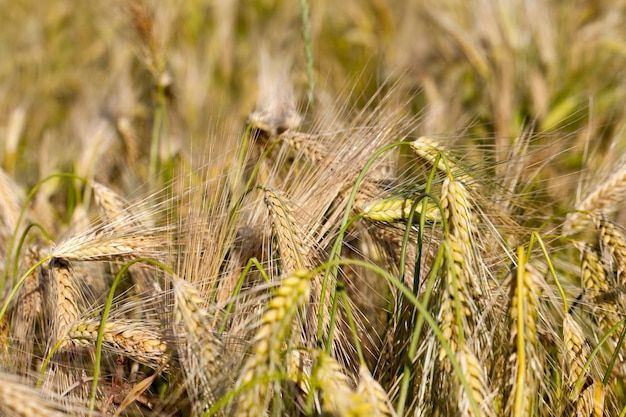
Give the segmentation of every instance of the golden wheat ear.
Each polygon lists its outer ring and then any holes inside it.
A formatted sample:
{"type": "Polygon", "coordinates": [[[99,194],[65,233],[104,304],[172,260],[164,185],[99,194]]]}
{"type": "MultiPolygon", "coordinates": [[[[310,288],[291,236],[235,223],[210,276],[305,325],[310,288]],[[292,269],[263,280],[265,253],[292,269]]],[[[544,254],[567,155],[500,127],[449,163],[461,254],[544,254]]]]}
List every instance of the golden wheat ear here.
{"type": "Polygon", "coordinates": [[[463,344],[459,349],[457,357],[459,363],[462,371],[469,384],[470,390],[467,390],[459,383],[457,387],[458,393],[458,409],[461,415],[474,416],[474,413],[471,408],[469,397],[471,395],[481,411],[483,416],[488,417],[494,417],[497,415],[494,407],[493,400],[495,396],[490,387],[486,367],[478,358],[467,346],[467,344],[463,344]]]}
{"type": "MultiPolygon", "coordinates": [[[[138,362],[158,370],[167,365],[170,359],[168,345],[164,339],[163,334],[159,331],[160,323],[135,320],[109,319],[104,325],[103,341],[104,347],[112,353],[126,356],[138,362]]],[[[68,340],[78,346],[95,346],[101,324],[101,319],[84,319],[75,321],[66,332],[68,340]]]]}
{"type": "Polygon", "coordinates": [[[542,277],[534,266],[530,264],[522,264],[511,279],[511,294],[509,306],[509,317],[510,321],[509,334],[509,343],[511,350],[506,367],[506,377],[505,396],[507,415],[523,412],[530,416],[537,406],[538,397],[537,393],[543,381],[543,362],[540,357],[541,352],[537,335],[538,305],[540,295],[544,286],[542,277]]]}
{"type": "Polygon", "coordinates": [[[339,416],[346,416],[353,415],[353,411],[358,408],[359,403],[364,401],[364,397],[356,396],[354,390],[354,383],[346,373],[339,363],[330,356],[320,351],[313,366],[313,373],[311,379],[314,385],[319,388],[321,399],[321,411],[330,415],[339,416]]]}
{"type": "Polygon", "coordinates": [[[281,366],[285,346],[289,347],[290,343],[287,339],[293,327],[300,308],[310,297],[311,272],[299,270],[294,272],[282,279],[281,283],[272,299],[268,303],[253,341],[251,355],[245,363],[236,387],[242,388],[243,392],[237,402],[236,415],[241,416],[262,416],[268,408],[272,395],[279,395],[277,379],[281,372],[286,372],[281,366]]]}
{"type": "Polygon", "coordinates": [[[363,407],[367,411],[367,415],[374,417],[395,417],[396,413],[392,405],[387,392],[372,375],[367,367],[363,363],[359,370],[359,383],[357,387],[357,393],[362,399],[363,403],[367,404],[367,407],[363,407]]]}
{"type": "Polygon", "coordinates": [[[592,183],[596,186],[588,192],[584,198],[576,203],[574,207],[576,211],[568,214],[563,225],[563,234],[569,235],[575,232],[583,230],[592,222],[599,217],[611,215],[619,209],[626,195],[626,167],[621,160],[621,165],[610,175],[606,176],[599,181],[592,183]]]}
{"type": "MultiPolygon", "coordinates": [[[[52,395],[49,393],[45,393],[33,387],[28,386],[14,376],[2,373],[0,373],[0,411],[3,415],[19,417],[32,417],[36,416],[49,417],[68,417],[74,415],[86,415],[88,411],[86,408],[79,405],[68,405],[66,399],[62,399],[57,395],[52,395]]],[[[98,412],[93,412],[94,416],[102,415],[98,412]]]]}
{"type": "MultiPolygon", "coordinates": [[[[476,270],[475,254],[473,250],[472,221],[475,216],[472,210],[469,194],[464,185],[450,176],[445,179],[442,187],[441,202],[449,229],[445,240],[450,250],[450,254],[446,260],[446,277],[441,308],[441,329],[455,352],[458,346],[462,345],[465,338],[470,339],[475,335],[474,318],[480,314],[474,300],[481,300],[483,292],[480,282],[476,280],[477,275],[476,270]]],[[[449,363],[443,359],[447,356],[441,348],[439,357],[449,371],[449,363]]]]}
{"type": "MultiPolygon", "coordinates": [[[[566,313],[563,323],[563,336],[565,352],[564,358],[565,360],[565,381],[571,390],[583,372],[589,372],[584,370],[585,363],[591,351],[584,332],[581,326],[570,313],[566,313]]],[[[591,378],[591,375],[586,375],[585,378],[591,378]]]]}
{"type": "Polygon", "coordinates": [[[582,253],[581,268],[581,279],[584,290],[584,298],[583,309],[588,312],[599,327],[601,332],[606,332],[619,321],[618,306],[615,301],[617,289],[608,280],[605,268],[594,248],[590,245],[578,245],[582,253]]]}
{"type": "MultiPolygon", "coordinates": [[[[17,336],[13,340],[15,351],[15,364],[16,368],[20,374],[26,373],[30,368],[34,358],[33,353],[36,347],[36,328],[38,324],[43,329],[43,317],[42,312],[44,307],[42,298],[43,286],[47,272],[44,266],[33,271],[27,278],[24,284],[18,291],[16,301],[11,312],[13,334],[17,336]]],[[[26,271],[36,264],[43,256],[37,248],[30,247],[22,259],[21,266],[22,272],[26,271]]]]}
{"type": "Polygon", "coordinates": [[[0,234],[2,245],[6,242],[8,242],[8,238],[12,235],[16,226],[23,205],[24,197],[20,188],[8,175],[1,167],[0,170],[0,234]]]}
{"type": "Polygon", "coordinates": [[[312,269],[317,261],[315,257],[313,245],[303,226],[296,220],[293,208],[289,198],[285,193],[269,189],[265,191],[264,201],[269,212],[272,223],[272,230],[277,239],[280,254],[281,270],[284,274],[303,269],[312,269]]]}
{"type": "Polygon", "coordinates": [[[79,317],[83,309],[82,304],[83,300],[80,292],[78,279],[75,274],[74,270],[69,262],[63,259],[53,258],[48,265],[49,277],[44,288],[46,303],[46,314],[51,323],[51,330],[49,334],[51,338],[51,345],[53,346],[59,343],[58,348],[62,350],[70,346],[72,342],[67,339],[67,334],[71,326],[79,317]]]}
{"type": "MultiPolygon", "coordinates": [[[[93,191],[95,201],[100,213],[105,228],[114,233],[124,234],[126,228],[132,228],[148,230],[149,226],[145,220],[151,217],[143,213],[140,215],[136,215],[127,201],[111,189],[95,181],[90,181],[89,184],[93,191]]],[[[135,292],[139,294],[148,294],[157,295],[163,291],[158,281],[154,277],[154,273],[147,267],[143,265],[137,265],[132,271],[128,271],[135,285],[135,292]]],[[[131,260],[134,256],[122,256],[121,259],[131,260]]]]}
{"type": "Polygon", "coordinates": [[[626,283],[626,238],[622,229],[602,215],[594,217],[596,227],[600,238],[601,248],[610,254],[612,259],[608,263],[608,268],[611,272],[615,272],[616,283],[623,287],[626,283]]]}
{"type": "Polygon", "coordinates": [[[574,407],[570,415],[574,417],[601,417],[605,415],[605,403],[607,391],[607,388],[602,381],[597,380],[593,380],[581,393],[576,400],[574,404],[574,407]]]}
{"type": "Polygon", "coordinates": [[[235,356],[232,351],[228,352],[217,331],[211,325],[210,315],[205,307],[205,303],[194,286],[181,278],[174,277],[173,282],[175,301],[175,314],[174,327],[177,338],[179,355],[187,389],[195,414],[201,415],[214,405],[217,399],[230,389],[234,383],[234,375],[229,371],[232,361],[231,356],[235,356]]]}
{"type": "Polygon", "coordinates": [[[587,212],[609,214],[615,211],[623,201],[626,196],[626,166],[623,166],[606,178],[581,201],[575,206],[576,210],[587,212]]]}

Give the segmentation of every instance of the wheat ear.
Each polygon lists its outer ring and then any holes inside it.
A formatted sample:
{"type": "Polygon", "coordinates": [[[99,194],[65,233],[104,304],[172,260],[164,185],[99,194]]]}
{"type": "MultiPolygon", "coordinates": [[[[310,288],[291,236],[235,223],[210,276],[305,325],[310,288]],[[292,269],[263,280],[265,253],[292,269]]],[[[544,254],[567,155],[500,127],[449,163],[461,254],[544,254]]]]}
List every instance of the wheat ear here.
{"type": "MultiPolygon", "coordinates": [[[[396,222],[405,220],[409,217],[414,201],[410,199],[395,198],[383,199],[377,198],[363,204],[362,213],[363,217],[369,220],[387,222],[396,222]]],[[[416,216],[424,216],[428,222],[432,222],[440,218],[440,213],[438,207],[430,201],[427,206],[425,214],[421,214],[422,204],[418,203],[415,208],[416,216]]]]}
{"type": "Polygon", "coordinates": [[[122,222],[126,218],[132,217],[129,211],[129,204],[120,196],[111,189],[100,183],[95,181],[90,181],[89,184],[93,192],[95,201],[100,213],[100,215],[107,224],[114,225],[118,222],[122,222]]]}
{"type": "MultiPolygon", "coordinates": [[[[440,153],[447,155],[447,152],[445,148],[440,142],[433,138],[427,137],[420,137],[411,143],[410,146],[414,153],[419,157],[431,165],[433,165],[440,153]]],[[[458,179],[466,183],[471,183],[471,177],[453,161],[448,158],[446,163],[440,158],[437,164],[437,168],[440,172],[454,175],[458,179]]]]}
{"type": "Polygon", "coordinates": [[[179,354],[186,363],[184,369],[188,382],[188,390],[192,396],[191,400],[197,414],[201,414],[204,409],[208,408],[214,404],[216,397],[215,389],[217,385],[216,381],[220,381],[221,385],[226,385],[225,381],[229,379],[220,375],[226,368],[224,358],[224,345],[210,325],[209,314],[204,307],[204,303],[195,287],[190,283],[175,276],[173,283],[175,298],[175,329],[181,328],[185,330],[180,336],[179,354]]]}
{"type": "Polygon", "coordinates": [[[582,328],[569,313],[566,313],[563,323],[563,333],[565,352],[564,358],[565,360],[565,367],[567,370],[566,381],[570,388],[572,388],[583,371],[585,363],[590,353],[590,349],[587,343],[585,335],[582,328]]]}
{"type": "MultiPolygon", "coordinates": [[[[441,202],[449,227],[447,239],[451,254],[446,261],[447,266],[446,283],[441,310],[441,327],[442,331],[451,344],[454,352],[466,337],[470,337],[474,331],[472,317],[475,309],[469,296],[478,299],[483,291],[469,279],[476,275],[473,271],[473,259],[471,231],[471,213],[468,193],[463,185],[451,177],[447,177],[443,182],[441,202]]],[[[443,360],[446,354],[442,348],[438,357],[443,360]]]]}
{"type": "Polygon", "coordinates": [[[283,273],[289,273],[296,270],[313,268],[313,264],[311,252],[312,248],[295,217],[294,212],[287,195],[279,191],[271,190],[266,190],[264,200],[269,212],[272,222],[272,229],[277,238],[280,255],[281,265],[283,273]]]}
{"type": "MultiPolygon", "coordinates": [[[[314,244],[303,230],[303,226],[296,219],[293,206],[288,196],[284,193],[277,191],[267,190],[265,194],[265,201],[272,219],[272,229],[277,239],[280,252],[281,265],[284,273],[289,273],[294,270],[301,269],[311,270],[316,266],[317,260],[314,250],[314,244]]],[[[318,318],[323,314],[322,325],[327,334],[330,327],[331,293],[329,289],[335,287],[335,279],[331,277],[324,295],[322,297],[323,276],[319,274],[312,279],[311,286],[311,300],[307,307],[302,339],[307,346],[314,345],[317,335],[317,326],[318,318]]],[[[339,332],[335,332],[332,339],[336,340],[341,336],[339,332]]]]}
{"type": "MultiPolygon", "coordinates": [[[[46,417],[68,417],[82,410],[70,410],[68,407],[55,404],[52,400],[44,398],[43,393],[18,381],[12,376],[0,372],[0,409],[3,415],[21,417],[33,417],[37,416],[46,417]],[[67,414],[64,410],[68,410],[67,414]]],[[[93,415],[99,415],[97,412],[93,415]]]]}
{"type": "Polygon", "coordinates": [[[574,417],[600,417],[604,416],[606,391],[606,387],[600,380],[594,380],[591,384],[584,389],[575,403],[574,417]]]}
{"type": "MultiPolygon", "coordinates": [[[[112,232],[124,235],[125,231],[129,228],[148,230],[147,225],[142,221],[140,217],[133,214],[130,209],[130,205],[119,195],[109,188],[95,181],[90,181],[89,184],[93,191],[95,201],[106,228],[112,232]]],[[[138,265],[132,271],[128,271],[136,286],[136,293],[142,293],[147,292],[155,296],[161,292],[161,288],[158,282],[154,277],[149,268],[144,265],[138,265]]],[[[124,256],[120,255],[122,259],[129,260],[134,256],[124,256]]]]}
{"type": "Polygon", "coordinates": [[[610,176],[590,193],[581,201],[576,206],[577,210],[589,212],[599,212],[607,214],[615,210],[616,206],[621,203],[626,195],[626,166],[623,167],[610,176]]]}
{"type": "Polygon", "coordinates": [[[311,163],[318,164],[322,162],[328,158],[328,148],[322,144],[316,136],[298,132],[292,130],[288,130],[280,135],[280,139],[282,140],[311,163]]]}
{"type": "MultiPolygon", "coordinates": [[[[453,351],[457,351],[458,347],[464,342],[465,338],[470,337],[473,332],[472,309],[470,302],[466,294],[466,273],[464,268],[465,260],[457,240],[454,239],[447,242],[451,250],[453,261],[448,263],[445,281],[445,287],[442,293],[442,300],[439,317],[441,330],[444,336],[449,343],[453,351]]],[[[448,354],[442,347],[439,352],[439,359],[443,364],[445,371],[451,371],[449,362],[446,359],[448,354]]]]}
{"type": "Polygon", "coordinates": [[[46,307],[46,313],[51,319],[52,328],[51,335],[53,339],[53,344],[60,341],[59,349],[68,347],[67,333],[71,326],[78,318],[80,314],[79,302],[81,299],[80,294],[77,290],[79,284],[75,276],[70,263],[62,259],[54,258],[50,261],[48,269],[50,278],[47,282],[45,289],[46,307]]]}
{"type": "MultiPolygon", "coordinates": [[[[41,318],[42,308],[42,284],[44,281],[44,268],[36,268],[28,277],[18,293],[15,305],[15,309],[12,315],[14,333],[19,336],[16,340],[15,352],[17,369],[23,372],[29,369],[33,358],[33,350],[35,338],[35,319],[41,318]]],[[[30,248],[25,255],[22,263],[23,269],[29,269],[41,259],[41,254],[34,248],[30,248]]]]}
{"type": "Polygon", "coordinates": [[[585,292],[585,297],[588,303],[585,303],[585,308],[589,310],[594,320],[600,327],[604,331],[606,331],[619,321],[615,303],[610,301],[612,292],[608,283],[605,269],[596,253],[591,246],[585,245],[581,247],[582,255],[581,267],[582,273],[582,282],[585,292]]]}
{"type": "MultiPolygon", "coordinates": [[[[358,414],[354,412],[358,407],[362,399],[355,395],[353,388],[353,384],[348,376],[344,373],[340,364],[330,356],[320,351],[315,363],[312,378],[316,385],[321,389],[322,395],[322,411],[324,414],[341,417],[345,417],[358,414]]],[[[364,407],[368,409],[372,407],[364,407]]]]}
{"type": "Polygon", "coordinates": [[[615,260],[615,267],[617,274],[618,283],[623,286],[626,285],[626,239],[623,234],[614,223],[608,220],[603,216],[595,216],[595,220],[596,226],[600,235],[600,239],[604,247],[608,250],[615,260]]]}
{"type": "MultiPolygon", "coordinates": [[[[0,169],[0,236],[3,236],[2,243],[3,245],[5,241],[8,241],[8,237],[13,233],[23,205],[23,197],[20,188],[7,174],[1,167],[0,169]]],[[[0,254],[4,255],[3,250],[0,254]]]]}
{"type": "Polygon", "coordinates": [[[245,389],[239,399],[236,416],[263,416],[270,400],[269,395],[269,379],[273,378],[281,363],[281,353],[300,306],[309,299],[311,274],[309,272],[300,270],[294,272],[283,279],[273,298],[269,302],[261,320],[261,324],[256,333],[250,358],[245,362],[241,376],[237,383],[237,387],[252,386],[245,389]]]}
{"type": "Polygon", "coordinates": [[[533,415],[532,411],[536,405],[535,401],[540,376],[542,372],[542,362],[538,359],[537,322],[538,314],[537,310],[542,280],[537,270],[531,264],[523,264],[523,252],[520,248],[520,265],[515,276],[512,280],[512,296],[510,300],[509,309],[510,324],[509,339],[512,352],[509,357],[507,365],[507,373],[510,377],[506,384],[506,402],[505,407],[506,415],[533,415]]]}
{"type": "Polygon", "coordinates": [[[167,232],[163,230],[160,231],[156,229],[147,232],[146,229],[138,230],[132,230],[137,228],[127,230],[123,233],[99,230],[94,232],[73,236],[62,242],[53,249],[51,256],[60,259],[82,261],[104,261],[126,259],[147,258],[158,259],[161,253],[167,232]]]}
{"type": "Polygon", "coordinates": [[[357,388],[357,394],[362,399],[362,403],[368,405],[365,407],[360,407],[361,415],[365,415],[375,417],[395,417],[396,415],[395,411],[392,406],[387,393],[377,380],[372,375],[367,367],[362,363],[359,370],[359,375],[360,379],[357,388]]]}
{"type": "Polygon", "coordinates": [[[467,344],[463,344],[460,348],[457,357],[459,363],[464,375],[468,382],[472,393],[468,393],[459,383],[458,408],[460,415],[478,417],[473,414],[468,395],[471,394],[480,407],[482,412],[485,417],[495,417],[496,413],[493,406],[491,391],[489,387],[486,369],[485,367],[467,346],[467,344]]]}
{"type": "MultiPolygon", "coordinates": [[[[146,322],[145,319],[140,320],[114,319],[106,322],[104,326],[104,336],[103,340],[104,346],[111,350],[112,352],[126,356],[138,362],[156,369],[167,364],[169,360],[168,346],[159,330],[160,326],[158,322],[146,322]]],[[[67,336],[74,344],[82,346],[92,346],[96,343],[101,323],[100,318],[79,320],[73,323],[67,332],[67,336]]]]}

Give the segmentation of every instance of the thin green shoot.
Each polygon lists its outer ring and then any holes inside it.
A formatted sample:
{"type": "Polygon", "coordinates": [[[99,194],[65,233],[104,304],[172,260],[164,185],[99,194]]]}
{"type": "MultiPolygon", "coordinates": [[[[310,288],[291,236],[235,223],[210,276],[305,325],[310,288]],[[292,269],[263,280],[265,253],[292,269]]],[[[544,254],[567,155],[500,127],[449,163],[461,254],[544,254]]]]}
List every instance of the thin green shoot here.
{"type": "Polygon", "coordinates": [[[566,296],[563,288],[558,278],[549,254],[540,235],[535,231],[531,232],[531,237],[528,250],[527,257],[530,257],[535,241],[537,241],[540,246],[548,267],[551,274],[556,285],[558,289],[563,303],[564,311],[566,315],[569,310],[567,303],[566,296]]]}
{"type": "Polygon", "coordinates": [[[234,306],[237,297],[245,281],[245,279],[248,275],[252,266],[255,266],[266,282],[269,284],[270,280],[257,258],[254,257],[249,259],[244,269],[240,275],[237,281],[231,300],[228,304],[224,311],[224,318],[218,330],[218,335],[222,335],[224,331],[228,321],[228,317],[234,306]]]}

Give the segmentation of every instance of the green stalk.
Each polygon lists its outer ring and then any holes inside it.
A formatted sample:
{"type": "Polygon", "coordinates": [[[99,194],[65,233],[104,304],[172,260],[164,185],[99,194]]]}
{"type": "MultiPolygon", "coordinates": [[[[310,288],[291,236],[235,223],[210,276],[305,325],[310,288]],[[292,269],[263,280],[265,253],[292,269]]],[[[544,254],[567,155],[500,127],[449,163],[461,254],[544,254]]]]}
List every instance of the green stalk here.
{"type": "Polygon", "coordinates": [[[154,181],[153,192],[156,188],[156,175],[158,171],[158,158],[160,143],[160,139],[165,111],[165,88],[161,83],[157,83],[157,88],[156,105],[152,129],[149,165],[149,181],[154,181]]]}
{"type": "Polygon", "coordinates": [[[532,231],[531,238],[528,250],[527,257],[530,257],[531,253],[535,239],[539,244],[552,276],[561,296],[563,302],[564,312],[567,314],[569,310],[567,303],[566,296],[563,288],[558,278],[555,270],[543,241],[540,236],[536,231],[532,231]]]}
{"type": "MultiPolygon", "coordinates": [[[[404,412],[404,408],[408,396],[408,392],[412,378],[413,360],[417,352],[417,348],[421,333],[424,321],[424,315],[418,314],[416,324],[411,336],[411,340],[405,364],[403,368],[401,385],[400,387],[398,403],[396,407],[396,414],[401,417],[404,412]]],[[[423,305],[428,306],[437,276],[442,265],[445,253],[443,247],[440,247],[430,272],[426,288],[422,302],[423,305]]]]}
{"type": "Polygon", "coordinates": [[[37,223],[32,223],[34,224],[29,224],[22,234],[16,250],[16,254],[14,258],[13,269],[13,277],[16,277],[18,273],[18,266],[19,268],[18,262],[19,256],[27,235],[32,228],[36,228],[40,230],[40,231],[49,242],[53,240],[43,226],[37,223]]]}
{"type": "Polygon", "coordinates": [[[300,0],[300,5],[302,13],[302,32],[305,50],[306,68],[309,91],[308,92],[308,100],[310,108],[314,111],[314,93],[315,81],[313,73],[313,60],[312,51],[311,28],[310,15],[309,6],[307,0],[300,0]]]}
{"type": "Polygon", "coordinates": [[[224,312],[224,318],[218,330],[218,335],[222,335],[225,329],[227,322],[228,316],[233,307],[236,300],[235,298],[239,293],[243,285],[244,281],[248,274],[253,264],[261,274],[266,282],[270,282],[269,278],[265,272],[262,266],[256,257],[249,259],[236,284],[233,295],[232,294],[232,299],[227,306],[224,312]]]}

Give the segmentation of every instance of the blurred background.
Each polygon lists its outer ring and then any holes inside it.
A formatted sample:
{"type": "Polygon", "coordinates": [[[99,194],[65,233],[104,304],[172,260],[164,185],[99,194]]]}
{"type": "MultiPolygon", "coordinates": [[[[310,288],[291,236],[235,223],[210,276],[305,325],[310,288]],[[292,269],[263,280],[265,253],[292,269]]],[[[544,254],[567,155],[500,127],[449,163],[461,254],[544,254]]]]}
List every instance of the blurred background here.
{"type": "Polygon", "coordinates": [[[126,193],[156,177],[167,181],[172,175],[233,153],[250,113],[277,94],[293,95],[306,125],[321,129],[322,114],[349,118],[351,109],[375,108],[376,92],[393,91],[408,117],[416,119],[415,135],[434,135],[462,143],[462,150],[485,149],[496,164],[511,157],[511,146],[524,136],[538,163],[550,158],[533,180],[554,191],[553,201],[567,200],[570,207],[580,172],[610,171],[626,147],[623,137],[626,119],[626,14],[624,1],[454,0],[377,0],[317,1],[308,3],[309,19],[303,19],[303,1],[122,1],[100,2],[2,0],[3,23],[0,27],[0,166],[24,188],[55,172],[71,172],[106,183],[126,193]],[[307,100],[312,86],[314,100],[307,100]],[[312,59],[307,61],[307,45],[312,59]]]}

